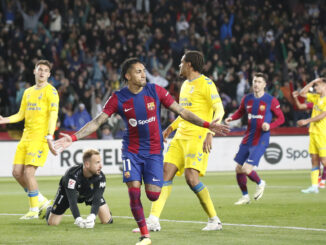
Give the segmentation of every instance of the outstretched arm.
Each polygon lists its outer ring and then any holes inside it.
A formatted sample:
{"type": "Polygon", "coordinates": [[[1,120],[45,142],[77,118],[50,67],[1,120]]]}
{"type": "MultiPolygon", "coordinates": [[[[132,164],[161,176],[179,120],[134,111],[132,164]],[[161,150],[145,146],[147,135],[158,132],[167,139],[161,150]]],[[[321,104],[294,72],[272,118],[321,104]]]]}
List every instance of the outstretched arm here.
{"type": "Polygon", "coordinates": [[[54,142],[54,146],[55,150],[59,151],[59,152],[69,147],[72,143],[72,142],[85,137],[89,135],[98,129],[102,123],[103,124],[109,117],[106,113],[102,112],[95,118],[89,122],[83,127],[73,135],[71,136],[67,134],[61,134],[61,135],[65,136],[59,139],[54,142]]]}
{"type": "Polygon", "coordinates": [[[200,118],[190,111],[180,106],[177,102],[173,102],[170,106],[169,109],[181,116],[184,120],[188,121],[198,126],[207,128],[209,129],[218,135],[224,136],[230,131],[228,126],[227,125],[223,125],[218,123],[219,119],[213,120],[211,123],[207,122],[200,118]]]}

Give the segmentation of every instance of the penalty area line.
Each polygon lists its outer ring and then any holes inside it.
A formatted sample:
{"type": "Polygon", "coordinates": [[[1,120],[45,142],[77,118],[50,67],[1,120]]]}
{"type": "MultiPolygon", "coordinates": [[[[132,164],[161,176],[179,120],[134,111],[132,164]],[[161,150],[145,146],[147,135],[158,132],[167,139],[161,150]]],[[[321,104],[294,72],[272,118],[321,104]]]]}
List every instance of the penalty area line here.
{"type": "MultiPolygon", "coordinates": [[[[285,226],[265,225],[261,225],[241,224],[236,224],[226,223],[222,223],[224,227],[225,226],[229,226],[248,227],[262,228],[275,229],[282,229],[295,230],[314,231],[326,232],[326,229],[315,228],[301,227],[285,226]]],[[[205,224],[208,222],[199,221],[195,221],[177,220],[161,219],[159,220],[165,222],[177,223],[181,223],[200,224],[205,224]]],[[[14,214],[4,213],[0,213],[0,216],[21,216],[24,214],[14,214]]],[[[133,217],[127,216],[113,216],[113,218],[130,219],[134,219],[133,217]]],[[[69,216],[71,217],[73,215],[63,215],[65,216],[69,216]]]]}

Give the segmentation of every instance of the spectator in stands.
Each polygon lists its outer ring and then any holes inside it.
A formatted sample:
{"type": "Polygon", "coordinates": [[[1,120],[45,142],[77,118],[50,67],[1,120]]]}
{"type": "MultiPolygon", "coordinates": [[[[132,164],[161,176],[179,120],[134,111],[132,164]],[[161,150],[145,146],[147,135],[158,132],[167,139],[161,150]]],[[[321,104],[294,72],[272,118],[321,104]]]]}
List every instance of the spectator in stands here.
{"type": "Polygon", "coordinates": [[[169,83],[164,77],[160,76],[160,75],[156,69],[153,69],[153,74],[149,73],[147,69],[146,72],[146,76],[151,84],[152,83],[153,83],[160,86],[165,88],[166,87],[167,87],[169,83]]]}
{"type": "Polygon", "coordinates": [[[38,22],[43,12],[44,8],[44,4],[43,0],[41,2],[40,8],[38,12],[36,14],[33,10],[29,10],[28,13],[28,14],[22,10],[22,8],[20,3],[21,2],[16,0],[18,10],[21,14],[23,18],[24,22],[24,30],[31,30],[36,33],[37,29],[38,22]]]}
{"type": "Polygon", "coordinates": [[[91,121],[91,117],[87,111],[84,104],[82,103],[81,102],[78,106],[78,110],[73,114],[74,121],[76,128],[76,130],[80,130],[87,122],[91,121]]]}
{"type": "Polygon", "coordinates": [[[75,122],[72,108],[73,108],[72,104],[70,103],[68,103],[62,110],[64,114],[64,118],[62,127],[66,130],[76,130],[76,126],[75,122]]]}
{"type": "Polygon", "coordinates": [[[110,126],[108,124],[104,124],[101,128],[101,133],[100,137],[101,139],[110,140],[114,139],[111,131],[110,130],[110,126]]]}

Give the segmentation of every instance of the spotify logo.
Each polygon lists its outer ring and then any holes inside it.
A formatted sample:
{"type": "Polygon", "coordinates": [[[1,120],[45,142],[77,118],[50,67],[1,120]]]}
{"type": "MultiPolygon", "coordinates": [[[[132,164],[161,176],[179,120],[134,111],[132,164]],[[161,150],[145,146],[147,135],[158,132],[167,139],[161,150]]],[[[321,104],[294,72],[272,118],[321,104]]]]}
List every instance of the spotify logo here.
{"type": "Polygon", "coordinates": [[[267,162],[271,164],[275,164],[279,163],[282,158],[283,154],[282,148],[277,144],[275,143],[270,143],[270,144],[266,150],[264,154],[264,157],[267,162]]]}

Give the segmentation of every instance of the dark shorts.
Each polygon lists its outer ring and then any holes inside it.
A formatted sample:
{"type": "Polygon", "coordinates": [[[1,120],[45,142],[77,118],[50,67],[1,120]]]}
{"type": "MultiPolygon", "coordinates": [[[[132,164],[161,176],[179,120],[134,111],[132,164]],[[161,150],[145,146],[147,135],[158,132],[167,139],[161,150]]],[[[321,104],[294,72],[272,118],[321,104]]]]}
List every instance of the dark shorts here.
{"type": "MultiPolygon", "coordinates": [[[[51,211],[53,214],[60,215],[64,214],[64,213],[69,207],[69,202],[65,191],[63,187],[59,186],[56,196],[54,200],[53,207],[52,205],[51,211]]],[[[100,206],[104,205],[106,202],[104,198],[102,196],[100,206]]],[[[92,205],[92,201],[84,201],[86,205],[92,205]]]]}
{"type": "Polygon", "coordinates": [[[238,164],[243,165],[245,162],[252,165],[256,166],[260,165],[259,164],[260,159],[264,153],[266,149],[266,146],[264,145],[249,146],[244,144],[240,144],[239,150],[234,159],[238,164]]]}
{"type": "Polygon", "coordinates": [[[143,178],[145,184],[152,184],[157,186],[162,187],[163,183],[163,155],[159,154],[153,154],[148,156],[144,156],[128,152],[123,152],[122,156],[123,164],[123,182],[140,181],[141,183],[143,178]]]}

